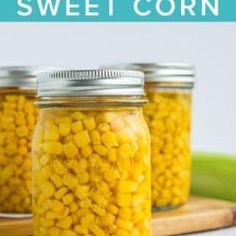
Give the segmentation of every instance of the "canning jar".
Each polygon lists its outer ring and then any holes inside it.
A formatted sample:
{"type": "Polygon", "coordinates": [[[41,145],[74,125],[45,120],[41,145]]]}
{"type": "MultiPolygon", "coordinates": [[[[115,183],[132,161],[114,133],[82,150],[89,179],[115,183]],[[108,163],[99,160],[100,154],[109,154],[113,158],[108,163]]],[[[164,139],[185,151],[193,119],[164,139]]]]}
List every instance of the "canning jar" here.
{"type": "Polygon", "coordinates": [[[151,140],[152,180],[152,206],[154,210],[165,210],[175,208],[186,203],[189,197],[191,174],[191,146],[190,142],[191,126],[191,112],[192,90],[194,83],[194,71],[193,66],[184,64],[129,64],[125,65],[108,66],[123,69],[133,69],[143,71],[145,75],[145,87],[149,103],[144,108],[144,116],[150,130],[151,136],[151,140]]]}
{"type": "Polygon", "coordinates": [[[143,74],[139,72],[103,70],[92,70],[90,71],[63,71],[52,73],[44,73],[39,76],[38,93],[39,99],[37,103],[40,109],[38,122],[33,139],[33,189],[34,235],[71,235],[91,235],[100,236],[115,235],[119,236],[133,235],[146,236],[150,235],[151,193],[150,150],[150,137],[142,112],[142,106],[146,101],[143,89],[143,74]]]}
{"type": "Polygon", "coordinates": [[[31,213],[32,203],[31,198],[31,177],[32,173],[31,168],[31,138],[36,122],[38,112],[34,103],[36,95],[36,74],[44,69],[40,68],[24,67],[1,67],[0,70],[0,211],[1,215],[13,213],[23,213],[21,214],[31,213]]]}
{"type": "Polygon", "coordinates": [[[192,66],[180,64],[160,64],[158,65],[145,65],[146,71],[146,90],[150,103],[145,106],[144,113],[145,118],[151,132],[152,148],[152,206],[156,209],[166,209],[175,208],[184,204],[188,201],[190,189],[191,175],[191,144],[190,140],[191,132],[191,117],[192,91],[194,80],[194,71],[192,66]]]}

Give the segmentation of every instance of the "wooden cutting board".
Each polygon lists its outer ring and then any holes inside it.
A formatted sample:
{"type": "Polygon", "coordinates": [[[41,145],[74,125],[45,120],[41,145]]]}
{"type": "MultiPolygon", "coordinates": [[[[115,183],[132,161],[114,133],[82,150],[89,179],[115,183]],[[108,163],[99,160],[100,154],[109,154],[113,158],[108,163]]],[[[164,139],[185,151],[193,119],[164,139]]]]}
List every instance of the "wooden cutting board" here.
{"type": "MultiPolygon", "coordinates": [[[[197,232],[222,228],[236,225],[236,204],[228,202],[222,201],[203,198],[198,198],[194,197],[190,199],[188,204],[178,209],[166,212],[154,213],[152,222],[153,232],[153,236],[159,236],[174,235],[197,232]]],[[[28,219],[18,220],[0,219],[0,236],[28,236],[32,234],[32,220],[28,219]]]]}
{"type": "Polygon", "coordinates": [[[153,225],[153,236],[158,236],[177,235],[204,231],[218,229],[227,227],[236,226],[236,204],[224,201],[202,198],[194,197],[190,199],[189,203],[182,207],[173,211],[154,213],[153,216],[152,227],[153,225]]]}

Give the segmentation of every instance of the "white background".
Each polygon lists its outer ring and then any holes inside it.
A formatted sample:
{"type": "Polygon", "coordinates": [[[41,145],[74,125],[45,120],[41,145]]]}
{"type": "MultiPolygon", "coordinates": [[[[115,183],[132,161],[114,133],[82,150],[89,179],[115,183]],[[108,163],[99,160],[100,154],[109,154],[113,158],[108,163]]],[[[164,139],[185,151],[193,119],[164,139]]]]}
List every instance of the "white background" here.
{"type": "Polygon", "coordinates": [[[180,24],[146,23],[122,24],[114,23],[110,24],[74,23],[66,24],[44,23],[34,24],[30,23],[19,24],[0,24],[0,65],[39,65],[84,68],[91,68],[96,67],[100,64],[110,64],[124,62],[187,62],[195,64],[197,69],[197,84],[194,92],[193,133],[193,146],[195,150],[202,150],[236,154],[236,30],[236,24],[184,23],[180,24]]]}

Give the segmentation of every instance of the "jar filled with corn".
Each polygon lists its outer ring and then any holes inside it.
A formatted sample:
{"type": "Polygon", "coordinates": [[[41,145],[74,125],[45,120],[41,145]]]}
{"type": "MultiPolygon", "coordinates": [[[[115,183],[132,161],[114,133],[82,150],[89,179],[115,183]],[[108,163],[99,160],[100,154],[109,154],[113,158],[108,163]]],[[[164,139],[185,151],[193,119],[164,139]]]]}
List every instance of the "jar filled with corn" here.
{"type": "Polygon", "coordinates": [[[166,210],[178,207],[186,203],[189,197],[191,172],[191,147],[190,143],[191,123],[191,109],[192,91],[194,83],[194,69],[192,66],[183,64],[129,64],[125,65],[109,66],[121,69],[131,69],[143,71],[145,75],[146,92],[150,103],[144,107],[144,115],[151,134],[152,184],[152,206],[154,210],[166,210]]]}
{"type": "Polygon", "coordinates": [[[1,67],[0,70],[0,214],[24,214],[31,213],[32,203],[31,198],[31,178],[32,174],[31,167],[31,141],[33,130],[35,126],[38,112],[34,103],[36,95],[36,74],[44,70],[42,68],[22,67],[1,67]]]}
{"type": "Polygon", "coordinates": [[[143,86],[143,73],[130,71],[92,70],[90,71],[63,71],[52,73],[44,73],[39,76],[38,93],[39,99],[37,103],[40,109],[39,119],[33,139],[33,189],[34,235],[63,236],[75,236],[79,235],[104,236],[112,235],[121,236],[150,236],[151,201],[150,140],[148,129],[143,116],[142,105],[146,103],[143,86]]]}

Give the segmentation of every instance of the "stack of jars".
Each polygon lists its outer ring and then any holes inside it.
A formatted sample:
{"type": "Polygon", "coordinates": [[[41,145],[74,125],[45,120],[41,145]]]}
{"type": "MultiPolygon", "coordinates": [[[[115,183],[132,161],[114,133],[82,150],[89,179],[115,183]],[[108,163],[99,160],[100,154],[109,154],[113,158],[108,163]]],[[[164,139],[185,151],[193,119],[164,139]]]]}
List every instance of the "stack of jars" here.
{"type": "Polygon", "coordinates": [[[189,197],[190,171],[191,90],[193,86],[193,68],[189,66],[175,65],[129,64],[131,65],[114,66],[119,69],[78,71],[74,70],[51,71],[39,74],[37,92],[38,97],[35,104],[35,74],[30,70],[17,70],[13,68],[0,72],[0,86],[2,91],[0,96],[0,146],[0,213],[31,213],[31,190],[33,193],[34,236],[77,236],[81,235],[102,236],[151,236],[151,208],[160,210],[173,208],[184,204],[189,197]],[[31,135],[34,129],[32,153],[34,158],[31,160],[31,135]],[[31,178],[33,182],[33,189],[31,189],[31,178]],[[31,174],[31,163],[34,169],[31,174]]]}

